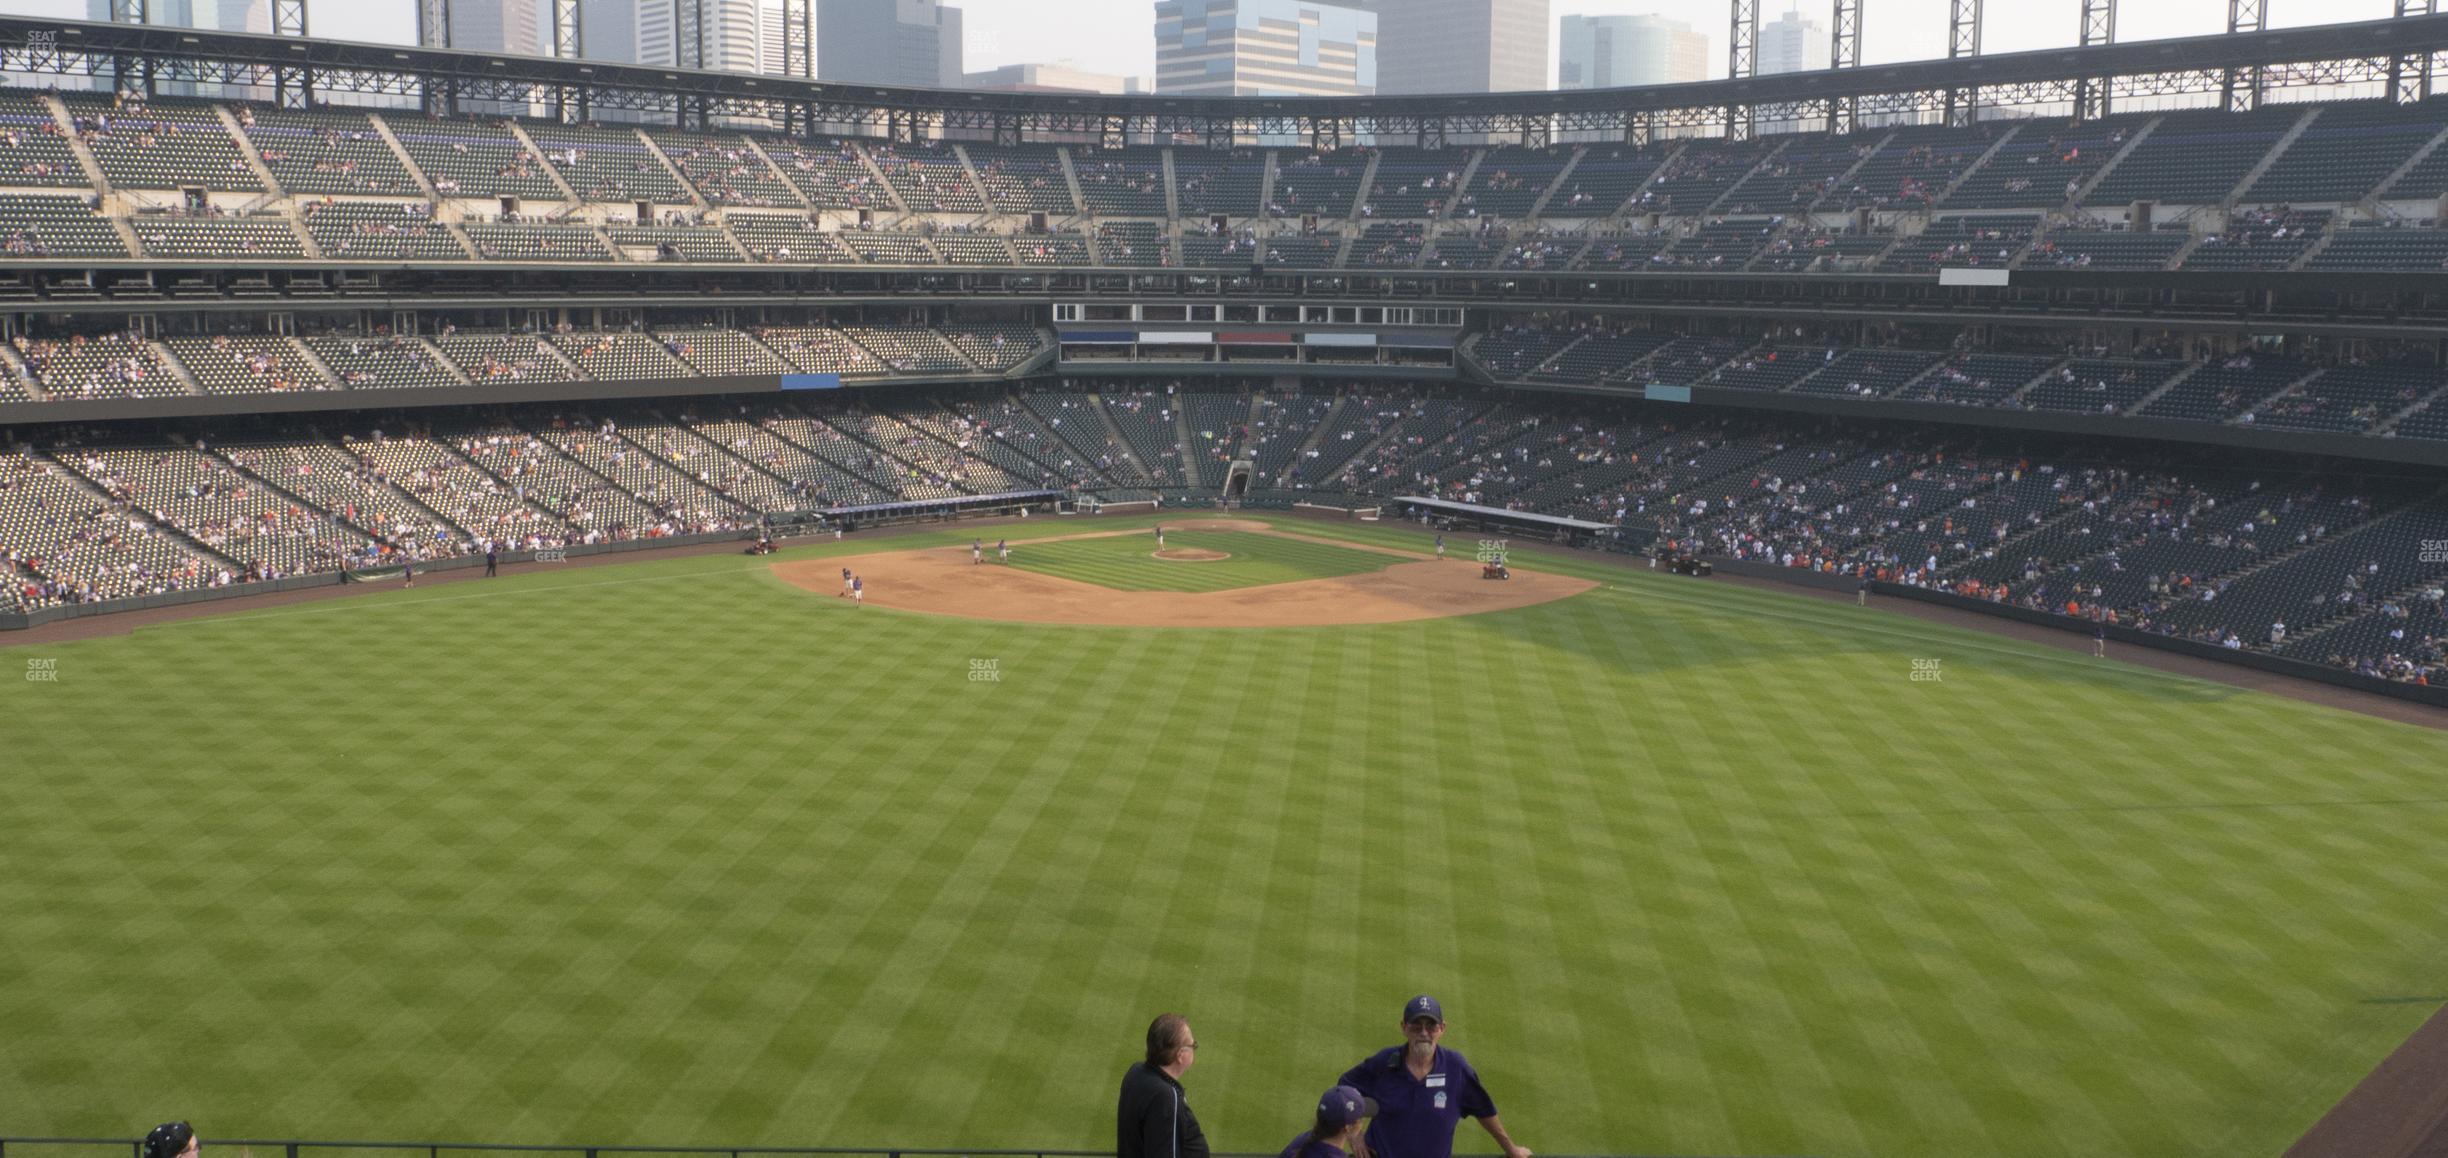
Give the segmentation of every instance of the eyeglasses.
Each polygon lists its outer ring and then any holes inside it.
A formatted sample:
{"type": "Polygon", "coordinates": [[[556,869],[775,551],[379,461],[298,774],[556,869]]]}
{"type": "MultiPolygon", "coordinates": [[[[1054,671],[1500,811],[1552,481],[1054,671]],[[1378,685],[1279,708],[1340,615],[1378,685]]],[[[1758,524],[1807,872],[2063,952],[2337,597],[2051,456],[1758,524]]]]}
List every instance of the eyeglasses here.
{"type": "Polygon", "coordinates": [[[1195,1040],[1182,1042],[1182,1048],[1191,1049],[1195,1050],[1198,1046],[1195,1040]]]}

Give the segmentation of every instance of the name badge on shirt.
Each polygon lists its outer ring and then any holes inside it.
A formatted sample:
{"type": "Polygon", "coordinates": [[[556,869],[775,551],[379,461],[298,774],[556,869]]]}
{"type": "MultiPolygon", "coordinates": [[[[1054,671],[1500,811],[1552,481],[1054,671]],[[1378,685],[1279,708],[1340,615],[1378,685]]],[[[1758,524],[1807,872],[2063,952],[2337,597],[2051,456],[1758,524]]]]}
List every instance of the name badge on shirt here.
{"type": "Polygon", "coordinates": [[[1446,1084],[1446,1075],[1439,1073],[1428,1075],[1424,1085],[1428,1088],[1440,1088],[1446,1084]]]}

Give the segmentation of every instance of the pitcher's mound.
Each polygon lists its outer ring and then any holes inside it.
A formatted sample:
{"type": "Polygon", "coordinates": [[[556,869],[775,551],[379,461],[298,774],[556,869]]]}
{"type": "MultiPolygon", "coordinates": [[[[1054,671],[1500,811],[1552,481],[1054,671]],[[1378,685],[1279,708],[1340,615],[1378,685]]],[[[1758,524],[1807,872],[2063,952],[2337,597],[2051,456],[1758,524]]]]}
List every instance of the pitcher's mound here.
{"type": "Polygon", "coordinates": [[[1152,557],[1165,561],[1204,562],[1225,560],[1231,557],[1230,553],[1198,548],[1167,548],[1153,552],[1152,557]]]}

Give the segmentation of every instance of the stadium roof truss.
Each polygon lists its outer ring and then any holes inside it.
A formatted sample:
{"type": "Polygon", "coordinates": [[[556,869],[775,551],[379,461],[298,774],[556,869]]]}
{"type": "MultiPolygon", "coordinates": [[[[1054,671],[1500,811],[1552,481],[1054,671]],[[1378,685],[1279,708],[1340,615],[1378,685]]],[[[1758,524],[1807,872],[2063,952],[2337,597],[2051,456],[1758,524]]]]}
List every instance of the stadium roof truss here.
{"type": "Polygon", "coordinates": [[[2448,50],[2448,16],[2411,2],[2397,19],[2276,30],[2243,28],[2230,34],[1813,71],[1664,86],[1482,95],[1319,98],[1200,98],[885,88],[733,73],[479,53],[443,48],[333,41],[155,26],[0,17],[0,70],[40,82],[107,77],[127,90],[172,82],[278,90],[285,103],[402,104],[447,113],[465,103],[558,110],[567,118],[618,110],[686,124],[737,117],[791,128],[911,140],[940,135],[1000,141],[1231,142],[1265,136],[1331,145],[1371,140],[1434,143],[1481,133],[1536,144],[1569,135],[1644,141],[1656,135],[1711,136],[1762,121],[1842,127],[1850,122],[1965,120],[1967,114],[2157,108],[2181,98],[2245,108],[2288,90],[2329,98],[2348,86],[2406,96],[2408,72],[2427,77],[2429,60],[2448,50]]]}

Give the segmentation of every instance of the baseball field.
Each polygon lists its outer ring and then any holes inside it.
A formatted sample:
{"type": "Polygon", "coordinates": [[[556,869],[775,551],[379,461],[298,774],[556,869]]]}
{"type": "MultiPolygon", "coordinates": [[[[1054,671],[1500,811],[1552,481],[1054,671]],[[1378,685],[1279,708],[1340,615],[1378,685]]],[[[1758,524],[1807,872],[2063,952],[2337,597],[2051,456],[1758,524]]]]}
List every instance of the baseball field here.
{"type": "Polygon", "coordinates": [[[1114,1085],[1155,1012],[1185,1011],[1202,1048],[1184,1084],[1220,1149],[1274,1152],[1343,1067],[1395,1040],[1402,1000],[1435,993],[1518,1139],[1543,1154],[2276,1155],[2448,997],[2448,735],[1853,606],[1633,570],[1592,557],[1516,554],[1520,587],[1479,580],[1466,540],[1442,563],[1415,529],[1260,518],[1221,530],[1169,518],[1166,559],[1137,519],[1027,520],[973,564],[970,527],[740,555],[557,567],[196,618],[78,642],[0,643],[0,1134],[128,1135],[181,1116],[206,1136],[751,1146],[1098,1147],[1111,1143],[1114,1085]],[[1279,595],[1300,626],[1224,626],[1279,595]],[[836,593],[846,559],[868,580],[864,601],[836,593]],[[1167,599],[1193,627],[1153,625],[1167,599]]]}

